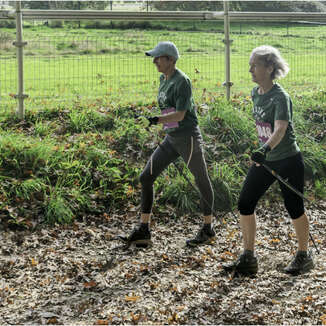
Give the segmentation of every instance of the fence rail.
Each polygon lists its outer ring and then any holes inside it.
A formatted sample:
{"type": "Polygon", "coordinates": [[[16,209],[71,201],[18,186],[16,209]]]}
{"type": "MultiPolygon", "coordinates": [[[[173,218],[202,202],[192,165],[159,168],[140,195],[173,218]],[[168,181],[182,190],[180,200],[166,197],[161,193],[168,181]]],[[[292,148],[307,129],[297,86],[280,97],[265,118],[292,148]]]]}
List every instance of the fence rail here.
{"type": "MultiPolygon", "coordinates": [[[[126,20],[124,19],[134,20],[216,20],[224,21],[224,12],[222,11],[215,12],[203,11],[162,11],[140,12],[119,11],[85,10],[21,10],[23,19],[38,20],[47,20],[56,19],[71,20],[101,20],[126,20]]],[[[249,21],[256,22],[262,21],[283,22],[296,22],[300,21],[319,22],[326,22],[326,13],[308,12],[243,12],[229,11],[228,15],[231,22],[245,22],[249,21]]],[[[16,14],[15,11],[3,10],[0,13],[0,19],[14,19],[16,14]]]]}

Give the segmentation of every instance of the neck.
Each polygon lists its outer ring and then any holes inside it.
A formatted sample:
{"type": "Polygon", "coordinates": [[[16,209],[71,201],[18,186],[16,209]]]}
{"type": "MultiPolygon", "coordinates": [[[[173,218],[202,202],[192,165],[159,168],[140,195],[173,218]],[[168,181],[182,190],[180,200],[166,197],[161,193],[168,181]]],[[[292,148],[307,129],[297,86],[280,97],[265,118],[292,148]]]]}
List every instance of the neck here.
{"type": "Polygon", "coordinates": [[[173,67],[169,68],[164,74],[166,80],[170,79],[175,72],[176,68],[174,65],[173,67]]]}
{"type": "Polygon", "coordinates": [[[259,90],[260,94],[264,94],[268,92],[274,85],[274,84],[272,80],[269,80],[264,82],[260,84],[259,85],[259,90]]]}

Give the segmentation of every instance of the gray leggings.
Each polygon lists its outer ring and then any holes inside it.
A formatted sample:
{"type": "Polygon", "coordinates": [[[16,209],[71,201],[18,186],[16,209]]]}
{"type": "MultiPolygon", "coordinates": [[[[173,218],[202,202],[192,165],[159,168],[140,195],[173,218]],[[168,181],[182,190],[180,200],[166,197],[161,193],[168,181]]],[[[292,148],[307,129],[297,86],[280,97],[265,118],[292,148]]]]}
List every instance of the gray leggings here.
{"type": "Polygon", "coordinates": [[[142,189],[141,208],[142,212],[147,214],[151,213],[154,197],[154,189],[153,184],[156,179],[167,166],[181,156],[194,176],[196,184],[201,194],[201,205],[204,215],[208,215],[212,214],[214,199],[214,195],[210,180],[208,176],[207,168],[203,153],[202,144],[202,136],[200,135],[189,135],[181,137],[174,137],[167,135],[161,144],[156,148],[140,176],[140,181],[142,185],[142,189]]]}

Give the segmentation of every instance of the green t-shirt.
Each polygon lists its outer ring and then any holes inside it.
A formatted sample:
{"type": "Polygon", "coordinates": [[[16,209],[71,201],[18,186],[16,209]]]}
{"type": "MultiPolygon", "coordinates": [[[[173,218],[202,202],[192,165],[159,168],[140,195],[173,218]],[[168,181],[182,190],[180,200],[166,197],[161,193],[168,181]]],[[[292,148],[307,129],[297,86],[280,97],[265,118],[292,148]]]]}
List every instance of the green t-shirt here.
{"type": "Polygon", "coordinates": [[[162,115],[172,112],[181,111],[186,111],[183,121],[178,122],[166,123],[163,127],[168,134],[172,136],[179,136],[191,133],[197,129],[198,122],[192,92],[192,87],[191,82],[188,76],[178,69],[174,73],[169,80],[165,80],[164,75],[160,75],[160,84],[158,94],[158,102],[162,115]]]}
{"type": "Polygon", "coordinates": [[[267,154],[266,161],[274,161],[284,159],[293,156],[300,151],[296,141],[295,133],[294,135],[292,116],[293,118],[292,103],[291,99],[288,94],[280,85],[276,83],[271,90],[264,94],[258,94],[258,85],[252,91],[252,98],[254,106],[253,109],[253,116],[256,121],[256,126],[260,143],[261,146],[270,138],[274,130],[274,124],[275,120],[281,120],[288,121],[288,126],[285,134],[280,143],[267,154]]]}

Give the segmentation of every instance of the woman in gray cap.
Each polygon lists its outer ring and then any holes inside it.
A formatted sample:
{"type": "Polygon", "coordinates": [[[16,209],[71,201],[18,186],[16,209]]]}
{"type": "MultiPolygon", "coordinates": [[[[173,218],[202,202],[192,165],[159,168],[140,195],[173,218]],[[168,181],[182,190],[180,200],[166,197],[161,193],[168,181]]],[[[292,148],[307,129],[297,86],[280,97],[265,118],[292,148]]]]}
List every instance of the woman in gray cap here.
{"type": "Polygon", "coordinates": [[[159,42],[155,48],[147,52],[146,55],[153,57],[153,63],[156,65],[158,72],[163,73],[160,77],[160,84],[158,92],[158,103],[161,110],[161,115],[153,117],[148,117],[150,125],[157,124],[163,124],[166,135],[163,141],[155,150],[146,165],[140,177],[142,187],[140,224],[133,230],[128,237],[120,237],[129,244],[133,243],[144,245],[151,243],[151,236],[149,225],[152,209],[154,197],[154,182],[163,170],[171,163],[181,156],[192,173],[195,178],[196,184],[201,194],[201,201],[203,213],[203,224],[195,237],[186,241],[187,245],[194,246],[205,243],[208,243],[215,238],[215,233],[212,227],[212,213],[214,196],[211,184],[208,176],[206,163],[204,158],[202,145],[203,141],[199,127],[192,92],[192,87],[190,79],[180,70],[176,68],[176,62],[179,57],[179,52],[175,45],[171,42],[159,42]]]}

